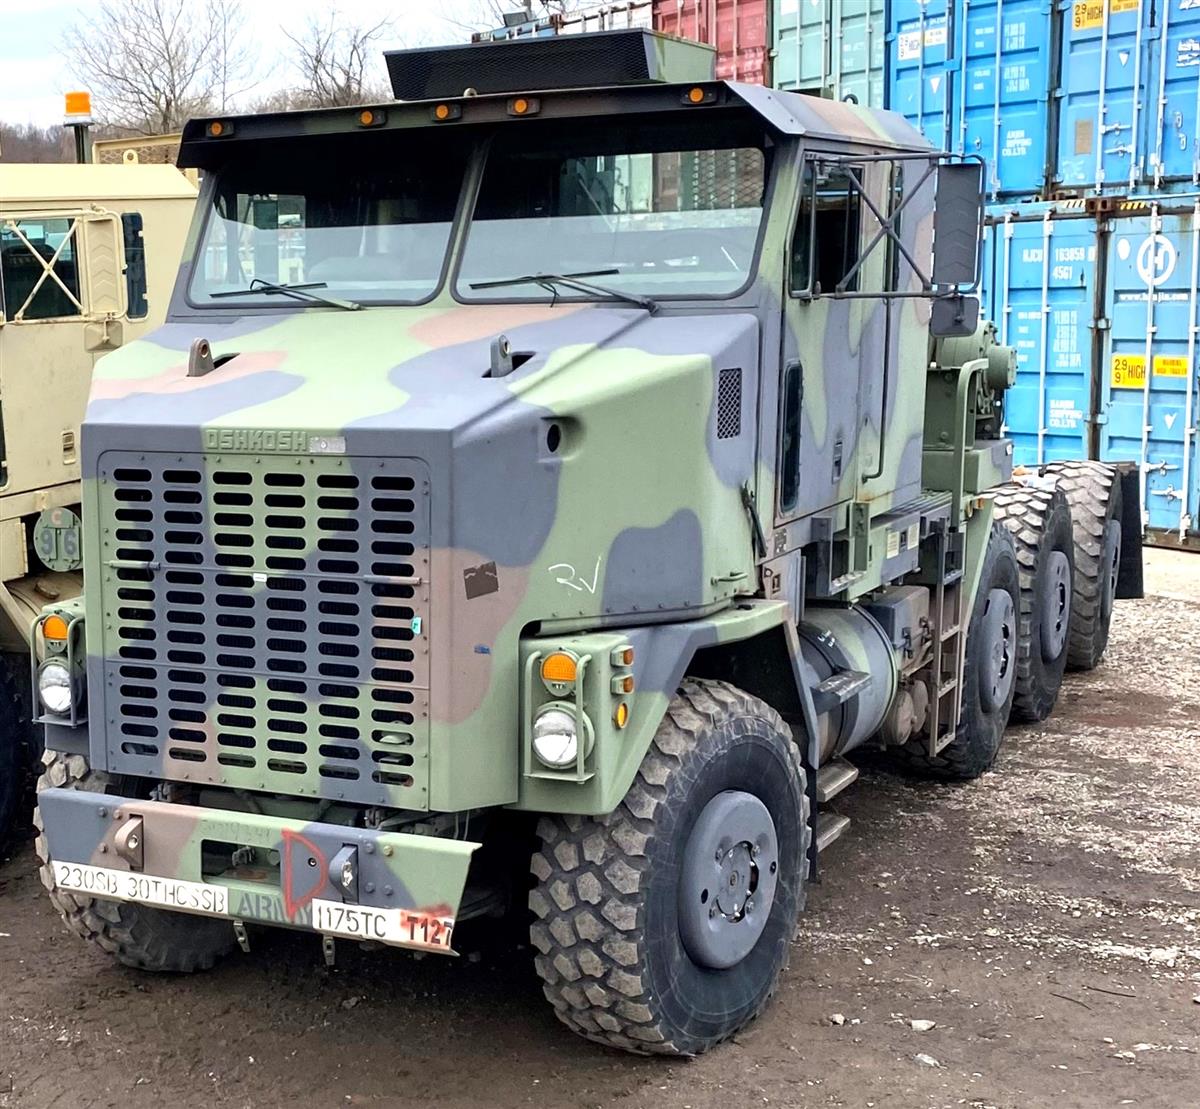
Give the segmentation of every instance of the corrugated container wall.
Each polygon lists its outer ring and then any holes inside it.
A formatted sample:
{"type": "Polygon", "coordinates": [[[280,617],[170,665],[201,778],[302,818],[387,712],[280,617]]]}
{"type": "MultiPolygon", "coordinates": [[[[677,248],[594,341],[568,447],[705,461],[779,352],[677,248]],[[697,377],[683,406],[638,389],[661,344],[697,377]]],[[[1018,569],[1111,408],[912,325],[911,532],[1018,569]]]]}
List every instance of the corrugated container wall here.
{"type": "Polygon", "coordinates": [[[889,16],[888,106],[906,116],[936,145],[951,152],[981,156],[987,164],[987,188],[991,197],[1032,196],[1044,192],[1049,162],[1055,62],[1053,28],[1058,24],[1051,0],[892,0],[889,16]]]}
{"type": "Polygon", "coordinates": [[[816,93],[839,99],[850,99],[869,107],[885,107],[886,17],[887,0],[772,0],[772,71],[775,88],[816,93]]]}
{"type": "Polygon", "coordinates": [[[1196,430],[1200,409],[1197,394],[1198,281],[1200,206],[1194,197],[1164,195],[1154,200],[1116,202],[1095,216],[1084,201],[998,205],[990,208],[985,239],[984,308],[1018,354],[1017,382],[1006,398],[1005,419],[1017,462],[1029,465],[1056,459],[1089,457],[1142,464],[1142,516],[1152,535],[1175,537],[1200,546],[1200,466],[1196,430]]]}
{"type": "Polygon", "coordinates": [[[989,164],[988,189],[991,198],[1046,197],[1058,194],[1144,194],[1154,190],[1184,191],[1200,183],[1200,9],[1197,0],[892,0],[888,16],[888,106],[910,118],[934,143],[952,152],[981,155],[989,164]]]}
{"type": "Polygon", "coordinates": [[[1002,343],[1016,348],[1018,378],[1005,397],[1005,422],[1015,447],[1014,459],[1018,464],[1035,465],[1054,459],[1088,458],[1088,421],[1093,410],[1091,338],[1096,305],[1097,241],[1095,221],[1070,202],[1066,204],[1028,203],[989,208],[985,240],[982,302],[985,315],[996,323],[1002,343]]]}
{"type": "Polygon", "coordinates": [[[1197,263],[1200,258],[1200,211],[1193,202],[1168,199],[1119,212],[1110,222],[1104,312],[1110,326],[1102,332],[1105,342],[1100,381],[1102,395],[1099,457],[1103,460],[1133,459],[1142,463],[1142,517],[1149,528],[1196,535],[1198,484],[1196,437],[1196,390],[1197,263]]]}
{"type": "Polygon", "coordinates": [[[771,0],[653,0],[653,27],[664,33],[705,43],[717,47],[717,78],[769,85],[769,24],[771,0]]]}

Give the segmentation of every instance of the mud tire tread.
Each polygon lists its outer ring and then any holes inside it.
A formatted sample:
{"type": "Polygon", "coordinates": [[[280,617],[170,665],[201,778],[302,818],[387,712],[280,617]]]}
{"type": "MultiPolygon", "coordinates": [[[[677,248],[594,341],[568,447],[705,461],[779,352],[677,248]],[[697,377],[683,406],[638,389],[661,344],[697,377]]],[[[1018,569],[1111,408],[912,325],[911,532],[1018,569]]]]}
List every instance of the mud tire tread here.
{"type": "MultiPolygon", "coordinates": [[[[698,746],[705,730],[731,715],[759,715],[787,736],[791,730],[767,704],[722,681],[684,679],[626,797],[610,815],[594,818],[571,815],[544,816],[538,824],[541,847],[530,865],[537,882],[528,902],[535,917],[530,936],[536,949],[535,964],[545,995],[563,1024],[588,1040],[635,1054],[695,1055],[694,1045],[676,1041],[656,1011],[655,1000],[645,981],[646,939],[639,894],[650,866],[649,849],[668,801],[667,780],[685,771],[685,757],[698,746]]],[[[807,790],[802,790],[804,853],[806,858],[810,831],[807,790]]],[[[778,977],[742,1027],[761,1013],[778,986],[778,977]]],[[[801,784],[805,775],[795,743],[786,744],[801,784]]],[[[720,1039],[727,1039],[740,1029],[734,1028],[720,1039]]]]}
{"type": "MultiPolygon", "coordinates": [[[[103,900],[60,891],[54,887],[50,865],[51,861],[40,810],[35,810],[34,821],[37,831],[36,848],[40,866],[40,875],[50,899],[69,929],[108,953],[121,964],[138,970],[161,973],[191,973],[209,969],[235,946],[236,936],[228,921],[170,912],[132,903],[103,900]]],[[[38,783],[38,791],[51,787],[80,789],[91,792],[119,792],[119,780],[106,773],[91,770],[84,756],[47,751],[42,759],[43,771],[38,783]]]]}
{"type": "MultiPolygon", "coordinates": [[[[1041,722],[1049,716],[1057,700],[1069,651],[1069,637],[1062,656],[1053,664],[1047,664],[1041,657],[1041,623],[1035,607],[1039,605],[1040,563],[1047,534],[1053,544],[1055,531],[1064,529],[1069,541],[1073,534],[1071,510],[1065,491],[1057,487],[1052,490],[1012,483],[998,488],[994,503],[996,519],[1003,523],[1013,538],[1020,576],[1019,645],[1012,715],[1014,719],[1025,722],[1041,722]]],[[[1074,562],[1073,550],[1067,549],[1066,556],[1074,562]]]]}
{"type": "Polygon", "coordinates": [[[1074,542],[1074,585],[1067,665],[1071,670],[1092,670],[1102,661],[1109,638],[1111,612],[1106,616],[1103,610],[1105,530],[1109,521],[1121,519],[1121,486],[1116,471],[1103,463],[1086,460],[1049,463],[1042,472],[1056,477],[1071,506],[1074,542]]]}

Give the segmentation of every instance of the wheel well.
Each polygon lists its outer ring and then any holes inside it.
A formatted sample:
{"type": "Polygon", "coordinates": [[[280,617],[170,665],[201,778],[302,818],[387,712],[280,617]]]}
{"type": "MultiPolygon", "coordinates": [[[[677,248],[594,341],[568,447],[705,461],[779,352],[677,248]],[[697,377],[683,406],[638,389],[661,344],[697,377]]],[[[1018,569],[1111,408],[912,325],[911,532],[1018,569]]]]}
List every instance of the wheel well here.
{"type": "Polygon", "coordinates": [[[686,670],[686,676],[726,681],[765,702],[781,714],[788,723],[797,726],[802,726],[802,708],[785,631],[781,625],[748,639],[722,643],[700,649],[693,657],[686,670]]]}

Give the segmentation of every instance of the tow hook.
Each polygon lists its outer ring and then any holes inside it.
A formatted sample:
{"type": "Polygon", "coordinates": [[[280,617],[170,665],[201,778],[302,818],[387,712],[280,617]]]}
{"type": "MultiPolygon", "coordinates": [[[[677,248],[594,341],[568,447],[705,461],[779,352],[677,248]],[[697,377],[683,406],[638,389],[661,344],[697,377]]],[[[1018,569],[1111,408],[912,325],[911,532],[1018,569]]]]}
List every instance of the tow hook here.
{"type": "Polygon", "coordinates": [[[130,816],[115,833],[114,840],[115,851],[129,864],[131,870],[140,871],[144,868],[144,834],[143,819],[139,816],[130,816]]]}

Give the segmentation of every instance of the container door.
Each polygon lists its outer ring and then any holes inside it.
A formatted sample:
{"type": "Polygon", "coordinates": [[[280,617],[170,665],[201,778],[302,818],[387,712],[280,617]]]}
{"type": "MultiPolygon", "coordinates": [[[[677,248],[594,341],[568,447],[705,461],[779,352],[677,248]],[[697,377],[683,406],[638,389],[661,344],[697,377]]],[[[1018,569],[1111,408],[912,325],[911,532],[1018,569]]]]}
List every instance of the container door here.
{"type": "Polygon", "coordinates": [[[1150,32],[1149,22],[1150,0],[1059,0],[1064,4],[1062,22],[1060,117],[1058,135],[1058,183],[1067,188],[1088,188],[1096,192],[1132,189],[1141,181],[1146,158],[1141,137],[1149,101],[1147,90],[1150,32]]]}
{"type": "Polygon", "coordinates": [[[773,66],[775,87],[786,90],[820,92],[828,88],[830,63],[830,35],[833,5],[825,0],[773,0],[773,66]]]}
{"type": "Polygon", "coordinates": [[[954,150],[960,144],[952,126],[954,95],[955,64],[952,59],[954,42],[950,0],[893,0],[889,24],[888,107],[906,117],[940,150],[954,150]]]}
{"type": "Polygon", "coordinates": [[[1053,81],[1052,28],[1056,16],[1048,0],[976,0],[967,8],[964,77],[959,106],[963,152],[982,155],[988,163],[987,192],[992,196],[1031,196],[1045,191],[1053,81]]]}
{"type": "Polygon", "coordinates": [[[1142,501],[1144,525],[1181,534],[1195,530],[1197,489],[1194,425],[1196,421],[1197,238],[1200,233],[1200,204],[1183,214],[1164,214],[1153,204],[1142,215],[1114,220],[1110,240],[1108,312],[1111,324],[1105,368],[1106,422],[1102,429],[1101,458],[1105,461],[1133,460],[1142,464],[1142,501]]]}
{"type": "Polygon", "coordinates": [[[884,74],[886,54],[885,31],[885,0],[835,0],[830,4],[832,85],[834,96],[841,101],[850,98],[862,105],[877,108],[884,107],[884,74]]]}
{"type": "Polygon", "coordinates": [[[1016,384],[1005,396],[1006,432],[1014,440],[1016,464],[1035,465],[1054,460],[1088,458],[1087,430],[1093,413],[1092,373],[1097,243],[1095,220],[1075,217],[1049,204],[1007,210],[991,228],[988,267],[992,287],[987,294],[1002,343],[1015,347],[1019,363],[1016,384]]]}
{"type": "Polygon", "coordinates": [[[1152,42],[1151,99],[1154,110],[1145,113],[1148,126],[1147,154],[1151,177],[1157,189],[1167,182],[1200,182],[1200,7],[1195,0],[1154,0],[1156,20],[1152,42]]]}
{"type": "Polygon", "coordinates": [[[768,47],[770,40],[768,25],[772,0],[654,0],[652,8],[654,30],[715,46],[717,50],[716,75],[718,79],[760,84],[769,82],[768,47]]]}

